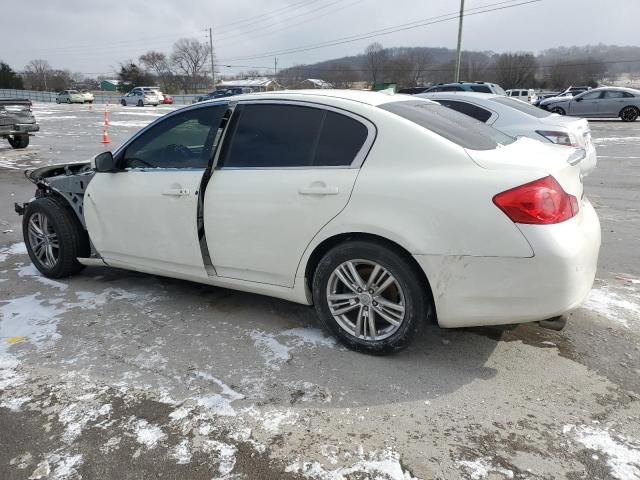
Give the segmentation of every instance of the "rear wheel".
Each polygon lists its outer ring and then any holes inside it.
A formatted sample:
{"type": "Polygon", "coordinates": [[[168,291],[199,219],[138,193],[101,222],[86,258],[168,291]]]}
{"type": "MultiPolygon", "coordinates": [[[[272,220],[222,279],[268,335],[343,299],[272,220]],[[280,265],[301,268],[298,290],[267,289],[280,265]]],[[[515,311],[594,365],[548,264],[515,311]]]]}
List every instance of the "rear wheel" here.
{"type": "Polygon", "coordinates": [[[565,115],[566,113],[564,109],[560,107],[554,107],[549,110],[553,113],[555,113],[561,115],[565,115]]]}
{"type": "Polygon", "coordinates": [[[637,108],[632,106],[629,106],[622,109],[619,116],[620,116],[621,120],[625,122],[633,122],[637,119],[640,114],[640,112],[637,108]]]}
{"type": "Polygon", "coordinates": [[[322,322],[344,345],[353,350],[380,355],[396,352],[406,347],[414,337],[418,328],[431,313],[430,294],[420,280],[413,264],[396,250],[375,242],[355,241],[339,245],[327,253],[320,261],[313,277],[313,297],[316,310],[322,322]]]}
{"type": "Polygon", "coordinates": [[[71,104],[72,103],[70,98],[67,99],[67,104],[71,104]]]}
{"type": "Polygon", "coordinates": [[[77,257],[89,257],[90,249],[88,236],[72,209],[65,204],[64,200],[54,197],[41,197],[29,203],[26,209],[23,219],[23,235],[29,256],[36,267],[44,276],[51,278],[60,278],[69,276],[82,270],[84,266],[78,262],[77,257]]]}
{"type": "Polygon", "coordinates": [[[123,98],[120,103],[121,103],[122,106],[127,106],[127,104],[125,100],[123,98]]]}
{"type": "Polygon", "coordinates": [[[30,139],[28,135],[15,135],[13,136],[8,138],[9,143],[13,149],[21,149],[26,148],[29,144],[30,139]]]}
{"type": "Polygon", "coordinates": [[[141,100],[140,99],[137,103],[138,108],[139,107],[143,107],[144,105],[143,101],[141,100]]]}

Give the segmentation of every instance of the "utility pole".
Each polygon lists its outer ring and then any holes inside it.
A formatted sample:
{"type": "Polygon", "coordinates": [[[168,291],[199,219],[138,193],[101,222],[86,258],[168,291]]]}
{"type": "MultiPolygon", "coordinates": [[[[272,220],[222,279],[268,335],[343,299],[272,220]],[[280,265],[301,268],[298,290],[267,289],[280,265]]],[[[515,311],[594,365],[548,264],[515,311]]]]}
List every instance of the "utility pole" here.
{"type": "Polygon", "coordinates": [[[215,71],[214,58],[214,54],[212,36],[212,29],[210,26],[209,31],[210,49],[211,71],[212,76],[213,88],[215,89],[216,85],[215,80],[215,71]]]}
{"type": "Polygon", "coordinates": [[[464,0],[461,0],[460,8],[459,23],[458,39],[457,44],[457,58],[455,72],[455,82],[460,82],[460,73],[461,57],[462,51],[461,53],[462,33],[463,26],[464,6],[464,0]]]}
{"type": "Polygon", "coordinates": [[[278,76],[277,75],[277,69],[278,61],[277,57],[274,57],[274,77],[278,76]]]}

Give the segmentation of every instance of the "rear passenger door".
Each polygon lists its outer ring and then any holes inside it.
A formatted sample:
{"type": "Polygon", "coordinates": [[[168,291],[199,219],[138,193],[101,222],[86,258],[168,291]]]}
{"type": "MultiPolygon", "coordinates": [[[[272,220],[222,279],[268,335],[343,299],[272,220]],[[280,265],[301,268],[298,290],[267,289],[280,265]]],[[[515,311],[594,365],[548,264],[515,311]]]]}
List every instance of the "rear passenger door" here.
{"type": "Polygon", "coordinates": [[[344,209],[350,197],[359,169],[375,139],[375,127],[365,119],[345,111],[299,102],[252,101],[238,103],[228,128],[217,164],[206,190],[204,202],[205,229],[209,253],[217,274],[222,277],[292,287],[298,264],[306,247],[321,228],[344,209]]]}
{"type": "Polygon", "coordinates": [[[604,117],[617,117],[623,108],[633,96],[633,95],[627,92],[619,90],[605,90],[603,97],[600,101],[600,114],[604,117]]]}

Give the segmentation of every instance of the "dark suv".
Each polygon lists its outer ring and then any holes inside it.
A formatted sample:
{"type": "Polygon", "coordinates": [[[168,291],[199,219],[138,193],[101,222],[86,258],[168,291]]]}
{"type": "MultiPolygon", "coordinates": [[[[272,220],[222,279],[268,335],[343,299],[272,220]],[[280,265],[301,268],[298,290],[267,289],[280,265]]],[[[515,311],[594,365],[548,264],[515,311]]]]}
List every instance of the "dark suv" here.
{"type": "Polygon", "coordinates": [[[431,87],[427,88],[421,93],[442,92],[463,91],[467,91],[479,93],[488,93],[502,95],[507,95],[504,89],[498,85],[493,83],[483,82],[477,81],[479,82],[457,82],[442,84],[437,84],[431,87]]]}
{"type": "Polygon", "coordinates": [[[39,127],[31,109],[32,104],[30,100],[26,99],[0,99],[0,138],[6,138],[13,149],[19,149],[26,148],[29,144],[29,135],[33,132],[39,131],[39,127]]]}

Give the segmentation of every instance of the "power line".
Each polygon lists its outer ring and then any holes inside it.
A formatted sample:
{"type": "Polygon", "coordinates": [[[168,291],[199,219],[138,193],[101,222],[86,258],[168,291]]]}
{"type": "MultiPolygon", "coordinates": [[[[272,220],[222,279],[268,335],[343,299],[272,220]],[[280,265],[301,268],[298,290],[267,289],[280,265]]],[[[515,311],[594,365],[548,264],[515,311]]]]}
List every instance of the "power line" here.
{"type": "MultiPolygon", "coordinates": [[[[258,23],[264,19],[266,15],[273,15],[288,10],[293,10],[304,7],[308,5],[316,2],[316,0],[306,0],[299,2],[288,5],[275,10],[268,11],[258,15],[233,22],[225,24],[220,25],[216,28],[222,30],[221,34],[235,29],[234,28],[227,30],[225,30],[226,27],[249,22],[247,24],[258,23]],[[252,21],[256,19],[260,19],[255,22],[252,21]]],[[[237,28],[243,28],[248,25],[246,25],[237,28]]]]}
{"type": "MultiPolygon", "coordinates": [[[[261,54],[234,58],[230,59],[223,59],[226,61],[239,61],[271,57],[275,55],[286,55],[294,53],[298,53],[330,47],[376,37],[389,35],[400,31],[404,31],[444,22],[458,19],[459,12],[447,14],[420,20],[421,23],[412,22],[408,24],[404,24],[364,33],[323,42],[319,44],[310,45],[277,51],[265,52],[261,54]]],[[[507,3],[511,4],[465,14],[467,17],[521,6],[540,2],[543,0],[535,0],[521,1],[520,3],[512,4],[515,0],[509,0],[494,4],[486,5],[480,7],[476,7],[476,10],[488,7],[492,5],[501,5],[507,3]]]]}

